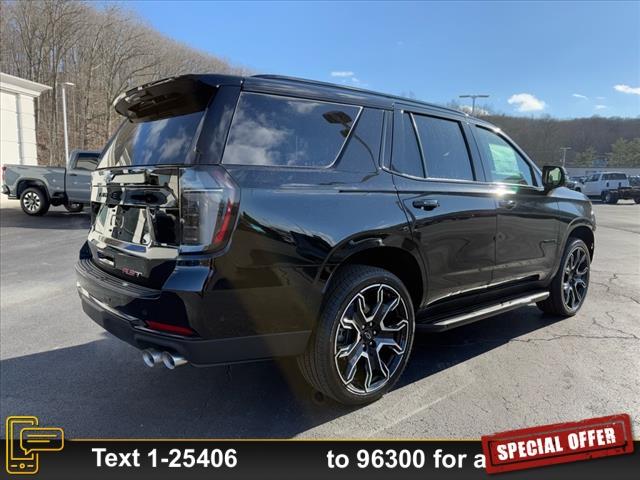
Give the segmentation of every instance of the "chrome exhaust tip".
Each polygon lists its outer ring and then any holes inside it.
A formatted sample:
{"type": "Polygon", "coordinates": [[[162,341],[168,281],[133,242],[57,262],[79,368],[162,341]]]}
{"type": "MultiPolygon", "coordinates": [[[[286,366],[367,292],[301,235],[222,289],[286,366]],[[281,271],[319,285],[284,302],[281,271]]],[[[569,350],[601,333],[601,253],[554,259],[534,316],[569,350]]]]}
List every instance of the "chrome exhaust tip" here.
{"type": "Polygon", "coordinates": [[[144,362],[148,367],[152,367],[157,364],[159,364],[162,360],[162,354],[158,350],[151,348],[142,351],[142,357],[144,362]]]}
{"type": "Polygon", "coordinates": [[[187,364],[189,362],[183,357],[166,351],[161,354],[162,361],[166,368],[172,370],[180,366],[187,364]]]}

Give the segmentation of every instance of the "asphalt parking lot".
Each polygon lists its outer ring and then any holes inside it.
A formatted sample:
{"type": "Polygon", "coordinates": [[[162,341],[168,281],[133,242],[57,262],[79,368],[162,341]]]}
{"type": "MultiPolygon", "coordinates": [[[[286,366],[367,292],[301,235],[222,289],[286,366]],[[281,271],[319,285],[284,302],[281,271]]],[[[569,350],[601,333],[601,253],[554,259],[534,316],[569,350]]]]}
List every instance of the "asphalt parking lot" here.
{"type": "Polygon", "coordinates": [[[62,426],[70,438],[226,437],[261,438],[283,437],[350,438],[476,438],[496,431],[626,412],[631,414],[635,436],[640,439],[640,204],[595,205],[598,225],[590,291],[586,303],[578,316],[562,321],[544,316],[534,305],[440,335],[419,335],[408,367],[398,386],[376,404],[352,409],[329,402],[317,402],[290,360],[204,369],[185,367],[172,371],[159,367],[145,368],[138,351],[105,333],[82,313],[75,287],[74,265],[89,224],[88,214],[69,214],[55,207],[43,218],[30,218],[5,202],[0,212],[0,401],[0,415],[37,415],[43,425],[62,426]]]}

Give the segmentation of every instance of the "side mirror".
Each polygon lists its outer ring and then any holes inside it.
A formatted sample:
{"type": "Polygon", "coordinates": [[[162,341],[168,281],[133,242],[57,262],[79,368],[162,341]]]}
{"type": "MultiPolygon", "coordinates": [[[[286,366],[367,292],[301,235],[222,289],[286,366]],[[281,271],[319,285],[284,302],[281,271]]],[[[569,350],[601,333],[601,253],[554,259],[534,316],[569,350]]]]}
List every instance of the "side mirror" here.
{"type": "Polygon", "coordinates": [[[547,165],[543,166],[542,177],[542,182],[545,189],[547,191],[563,186],[566,184],[567,173],[564,167],[558,166],[553,166],[547,165]]]}

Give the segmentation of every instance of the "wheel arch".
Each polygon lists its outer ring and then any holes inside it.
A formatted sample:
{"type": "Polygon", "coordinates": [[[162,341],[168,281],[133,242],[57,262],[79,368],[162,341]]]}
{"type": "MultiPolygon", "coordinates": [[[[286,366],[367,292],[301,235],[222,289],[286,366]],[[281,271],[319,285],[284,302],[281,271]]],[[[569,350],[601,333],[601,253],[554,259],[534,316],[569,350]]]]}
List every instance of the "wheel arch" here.
{"type": "Polygon", "coordinates": [[[16,195],[19,199],[23,192],[28,188],[34,187],[39,189],[43,192],[47,199],[47,201],[51,199],[46,185],[44,181],[37,179],[28,178],[24,179],[20,179],[16,187],[16,195]]]}
{"type": "Polygon", "coordinates": [[[415,310],[419,308],[424,298],[426,281],[425,274],[420,262],[414,255],[405,249],[393,246],[377,246],[379,247],[368,248],[357,251],[347,256],[334,268],[325,285],[324,291],[326,291],[338,272],[347,265],[363,265],[381,268],[391,272],[401,280],[407,289],[411,297],[415,310]]]}

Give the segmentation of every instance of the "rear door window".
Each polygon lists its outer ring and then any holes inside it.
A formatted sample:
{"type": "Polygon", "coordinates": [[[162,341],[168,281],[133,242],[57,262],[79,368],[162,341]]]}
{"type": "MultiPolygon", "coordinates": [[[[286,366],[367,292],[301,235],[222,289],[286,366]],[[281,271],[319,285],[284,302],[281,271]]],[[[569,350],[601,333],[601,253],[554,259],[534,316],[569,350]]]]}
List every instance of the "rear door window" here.
{"type": "Polygon", "coordinates": [[[223,158],[223,163],[232,164],[270,166],[313,167],[326,167],[331,165],[338,157],[343,146],[360,111],[360,107],[319,101],[247,92],[242,92],[230,129],[229,135],[223,158]]]}
{"type": "Polygon", "coordinates": [[[527,185],[531,186],[535,185],[531,166],[528,163],[507,141],[497,134],[481,127],[476,127],[475,131],[482,157],[488,171],[489,180],[495,182],[512,184],[527,185]]]}
{"type": "Polygon", "coordinates": [[[426,177],[431,178],[474,180],[474,175],[465,139],[459,122],[452,120],[421,115],[414,115],[414,118],[421,144],[426,166],[426,177]]]}

